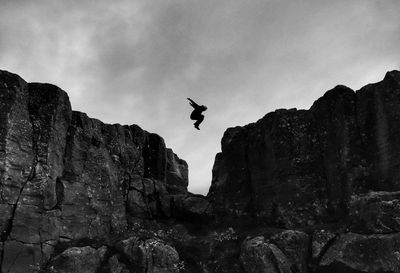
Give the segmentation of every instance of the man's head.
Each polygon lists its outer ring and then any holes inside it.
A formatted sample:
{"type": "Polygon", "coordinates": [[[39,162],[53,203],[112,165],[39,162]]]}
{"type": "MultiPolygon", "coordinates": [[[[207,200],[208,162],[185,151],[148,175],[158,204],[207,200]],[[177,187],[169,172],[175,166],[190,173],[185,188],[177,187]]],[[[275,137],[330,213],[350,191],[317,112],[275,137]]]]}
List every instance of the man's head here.
{"type": "Polygon", "coordinates": [[[204,105],[201,106],[202,110],[203,111],[207,110],[207,107],[204,105]]]}

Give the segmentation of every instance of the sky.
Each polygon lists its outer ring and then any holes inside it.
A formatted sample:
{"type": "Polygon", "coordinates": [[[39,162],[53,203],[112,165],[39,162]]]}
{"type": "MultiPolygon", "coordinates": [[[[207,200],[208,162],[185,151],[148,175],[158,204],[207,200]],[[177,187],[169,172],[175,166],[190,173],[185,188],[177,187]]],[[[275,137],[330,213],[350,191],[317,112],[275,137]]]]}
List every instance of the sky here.
{"type": "Polygon", "coordinates": [[[400,69],[400,0],[262,0],[119,0],[0,0],[0,69],[16,73],[29,82],[49,82],[68,92],[74,110],[81,111],[106,123],[137,124],[145,130],[162,135],[168,147],[189,164],[189,190],[195,193],[207,194],[211,181],[211,174],[215,156],[220,150],[220,141],[227,127],[240,126],[256,121],[269,112],[281,108],[308,109],[316,99],[339,83],[356,90],[369,83],[380,81],[388,70],[400,69]],[[187,96],[208,107],[200,132],[195,129],[189,117],[192,109],[188,103],[187,96]]]}

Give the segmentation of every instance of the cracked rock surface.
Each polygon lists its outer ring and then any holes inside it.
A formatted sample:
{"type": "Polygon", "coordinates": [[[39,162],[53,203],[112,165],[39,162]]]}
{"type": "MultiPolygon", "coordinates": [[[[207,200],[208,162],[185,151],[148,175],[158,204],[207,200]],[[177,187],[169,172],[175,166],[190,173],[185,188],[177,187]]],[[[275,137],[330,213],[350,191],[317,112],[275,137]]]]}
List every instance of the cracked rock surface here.
{"type": "MultiPolygon", "coordinates": [[[[17,75],[1,70],[0,75],[0,198],[1,255],[0,255],[1,272],[24,272],[43,265],[57,253],[57,248],[86,242],[102,242],[109,244],[128,229],[130,224],[138,219],[168,219],[171,214],[171,206],[172,194],[187,195],[187,164],[165,146],[163,139],[157,135],[149,133],[136,126],[109,125],[88,117],[85,113],[72,111],[67,94],[53,84],[27,83],[17,75]]],[[[80,249],[68,248],[53,261],[58,272],[64,272],[60,265],[64,257],[72,257],[72,265],[81,253],[87,253],[86,248],[80,249]]],[[[94,260],[92,271],[102,264],[94,260]]]]}
{"type": "Polygon", "coordinates": [[[344,86],[337,86],[318,99],[309,110],[280,109],[249,125],[227,129],[222,140],[222,152],[216,155],[211,188],[207,197],[188,192],[188,165],[164,144],[163,138],[133,125],[106,124],[83,113],[72,110],[66,93],[55,85],[39,83],[27,83],[17,75],[0,70],[0,272],[18,273],[22,272],[167,273],[190,272],[246,273],[271,272],[275,273],[400,272],[400,75],[399,71],[388,72],[383,80],[354,91],[344,86]]]}

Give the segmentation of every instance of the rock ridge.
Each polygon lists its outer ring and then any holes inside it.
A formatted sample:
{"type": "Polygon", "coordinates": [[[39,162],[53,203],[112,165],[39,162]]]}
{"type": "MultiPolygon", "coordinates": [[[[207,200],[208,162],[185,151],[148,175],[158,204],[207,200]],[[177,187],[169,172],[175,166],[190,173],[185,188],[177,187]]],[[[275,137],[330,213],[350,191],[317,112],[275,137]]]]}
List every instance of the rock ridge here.
{"type": "Polygon", "coordinates": [[[188,196],[188,168],[186,163],[165,146],[164,140],[158,135],[147,132],[136,125],[127,126],[105,124],[80,112],[72,111],[68,96],[63,90],[51,84],[27,83],[17,75],[4,71],[0,71],[0,174],[1,182],[0,225],[1,229],[0,258],[1,272],[24,272],[37,264],[43,266],[59,245],[81,240],[110,242],[113,236],[123,233],[136,222],[140,221],[171,218],[173,208],[185,209],[173,204],[174,200],[182,196],[188,196]]]}
{"type": "Polygon", "coordinates": [[[281,109],[269,113],[255,123],[227,129],[221,141],[222,152],[217,155],[213,171],[213,180],[208,196],[216,209],[233,217],[249,217],[282,227],[306,226],[312,223],[326,222],[331,218],[342,218],[348,213],[351,196],[372,191],[395,191],[399,189],[398,179],[400,174],[398,170],[400,146],[396,138],[400,133],[398,126],[400,95],[400,71],[392,71],[387,73],[383,81],[365,86],[356,92],[347,87],[340,85],[328,91],[312,105],[309,110],[281,109]],[[318,202],[312,207],[304,207],[311,202],[318,202]],[[309,213],[298,214],[300,208],[309,213]]]}
{"type": "Polygon", "coordinates": [[[67,94],[55,85],[38,83],[27,83],[17,75],[0,70],[0,272],[45,272],[142,273],[214,272],[247,273],[270,272],[275,273],[400,272],[400,140],[400,71],[389,71],[382,81],[364,86],[357,92],[341,84],[328,91],[307,110],[279,109],[250,124],[227,129],[221,141],[221,153],[216,154],[211,186],[207,197],[188,192],[188,165],[168,148],[162,138],[135,125],[106,124],[72,109],[67,94]]]}

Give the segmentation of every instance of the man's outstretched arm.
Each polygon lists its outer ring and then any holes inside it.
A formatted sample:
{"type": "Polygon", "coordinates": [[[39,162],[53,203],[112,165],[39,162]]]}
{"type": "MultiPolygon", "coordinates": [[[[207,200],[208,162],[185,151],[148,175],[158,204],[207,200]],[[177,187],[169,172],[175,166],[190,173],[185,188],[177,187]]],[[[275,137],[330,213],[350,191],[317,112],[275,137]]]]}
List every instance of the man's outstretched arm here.
{"type": "Polygon", "coordinates": [[[198,107],[200,106],[192,100],[193,99],[187,98],[190,102],[190,105],[195,108],[198,107]]]}

